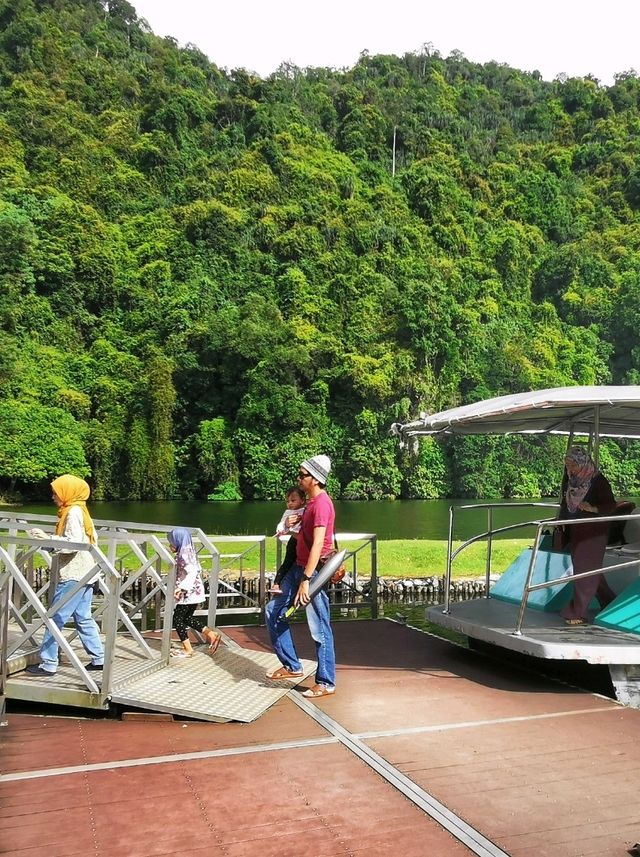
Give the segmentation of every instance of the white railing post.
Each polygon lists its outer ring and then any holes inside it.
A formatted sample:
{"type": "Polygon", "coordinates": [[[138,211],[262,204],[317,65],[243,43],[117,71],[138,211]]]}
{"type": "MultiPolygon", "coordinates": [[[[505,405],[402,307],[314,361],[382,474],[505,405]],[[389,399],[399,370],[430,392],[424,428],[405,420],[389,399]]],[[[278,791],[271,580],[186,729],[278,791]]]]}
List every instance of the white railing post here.
{"type": "Polygon", "coordinates": [[[452,566],[452,562],[453,558],[452,553],[454,522],[454,506],[449,506],[449,522],[447,548],[447,558],[445,580],[444,607],[443,613],[447,615],[450,611],[450,590],[452,566]]]}
{"type": "Polygon", "coordinates": [[[11,584],[11,578],[8,571],[5,569],[0,571],[0,726],[6,726],[6,699],[8,672],[7,653],[9,614],[9,587],[11,584]]]}

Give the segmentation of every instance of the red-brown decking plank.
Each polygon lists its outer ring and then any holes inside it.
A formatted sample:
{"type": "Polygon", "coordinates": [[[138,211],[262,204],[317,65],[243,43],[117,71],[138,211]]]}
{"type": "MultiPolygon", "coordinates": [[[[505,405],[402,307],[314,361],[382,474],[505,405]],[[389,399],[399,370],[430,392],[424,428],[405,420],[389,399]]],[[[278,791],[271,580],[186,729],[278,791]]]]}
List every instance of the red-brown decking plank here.
{"type": "MultiPolygon", "coordinates": [[[[367,743],[418,784],[515,857],[565,857],[621,854],[640,837],[637,784],[640,713],[485,658],[391,622],[336,622],[335,629],[338,670],[338,694],[319,701],[318,707],[354,734],[426,726],[435,731],[365,739],[367,743]],[[547,714],[560,716],[507,723],[477,723],[512,717],[533,717],[547,714]]],[[[46,802],[47,794],[69,788],[69,806],[88,808],[71,780],[82,779],[101,837],[128,813],[133,820],[138,801],[155,807],[159,840],[145,834],[146,851],[110,850],[113,854],[170,854],[179,849],[163,808],[169,801],[198,805],[207,831],[188,851],[239,855],[356,854],[360,857],[399,853],[437,857],[470,853],[342,746],[333,744],[94,772],[0,784],[0,799],[46,802]]],[[[327,736],[319,726],[285,698],[252,724],[142,723],[84,720],[69,728],[64,720],[21,717],[9,714],[10,727],[0,731],[13,771],[58,766],[57,758],[75,758],[70,764],[144,757],[327,736]],[[48,730],[62,723],[54,737],[48,730]]],[[[239,644],[258,649],[269,649],[265,628],[225,629],[239,644]]],[[[293,626],[301,657],[313,657],[314,647],[304,623],[293,626]]],[[[139,817],[145,827],[155,822],[146,812],[139,817]]],[[[125,847],[118,833],[117,850],[125,847]]]]}
{"type": "MultiPolygon", "coordinates": [[[[357,621],[334,623],[338,666],[336,695],[322,700],[321,708],[352,732],[387,730],[510,717],[524,716],[602,706],[599,698],[510,666],[491,661],[473,652],[392,622],[357,621]]],[[[257,648],[268,648],[268,637],[264,628],[233,628],[230,632],[241,645],[257,648]]],[[[301,657],[313,658],[313,645],[304,624],[295,624],[294,637],[301,657]]]]}
{"type": "MultiPolygon", "coordinates": [[[[418,784],[507,851],[521,857],[544,853],[554,857],[567,857],[574,854],[621,854],[640,838],[640,805],[636,797],[640,760],[640,712],[626,709],[599,697],[487,659],[447,643],[424,637],[409,628],[386,623],[335,623],[338,664],[338,694],[321,702],[322,709],[353,733],[458,724],[463,728],[439,730],[402,737],[371,739],[366,742],[418,784]],[[478,726],[461,724],[517,717],[529,718],[560,713],[564,716],[478,726]]],[[[298,625],[300,656],[312,656],[298,625]]],[[[250,629],[251,644],[260,646],[259,629],[250,629]]]]}
{"type": "MultiPolygon", "coordinates": [[[[160,766],[127,768],[52,777],[63,793],[75,779],[84,784],[88,800],[69,809],[48,809],[31,804],[31,815],[6,819],[1,832],[5,853],[18,855],[21,850],[46,845],[49,854],[60,853],[66,836],[70,848],[77,849],[79,841],[87,854],[124,855],[131,857],[183,853],[214,853],[242,857],[309,854],[320,857],[324,855],[394,853],[398,843],[406,856],[437,855],[444,857],[466,857],[468,851],[342,746],[326,746],[174,762],[160,766]]],[[[25,781],[11,782],[19,794],[25,781]]]]}
{"type": "Polygon", "coordinates": [[[640,712],[612,705],[609,711],[553,719],[484,726],[460,730],[370,740],[371,746],[392,764],[515,857],[529,857],[544,847],[546,853],[558,857],[583,854],[622,855],[640,837],[640,808],[637,798],[637,784],[640,773],[640,712]]]}
{"type": "Polygon", "coordinates": [[[112,761],[251,745],[326,737],[326,731],[284,698],[270,708],[261,718],[249,724],[232,723],[216,724],[193,721],[175,722],[88,720],[71,720],[53,717],[36,718],[18,714],[9,716],[9,725],[0,731],[3,773],[55,767],[63,767],[112,761]]]}

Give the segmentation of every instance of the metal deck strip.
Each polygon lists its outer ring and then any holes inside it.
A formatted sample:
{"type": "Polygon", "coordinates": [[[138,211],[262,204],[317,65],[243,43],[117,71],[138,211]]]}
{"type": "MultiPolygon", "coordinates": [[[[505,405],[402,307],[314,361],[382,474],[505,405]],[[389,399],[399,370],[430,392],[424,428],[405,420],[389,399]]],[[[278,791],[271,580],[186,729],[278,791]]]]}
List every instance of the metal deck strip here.
{"type": "Polygon", "coordinates": [[[301,749],[311,746],[339,743],[339,739],[335,737],[325,737],[286,742],[282,742],[187,753],[152,757],[145,757],[65,767],[34,770],[0,775],[0,783],[61,776],[139,766],[166,764],[212,758],[274,751],[286,749],[301,749]]]}
{"type": "MultiPolygon", "coordinates": [[[[164,756],[136,758],[68,767],[43,769],[0,775],[0,783],[4,782],[40,778],[126,767],[167,763],[212,757],[248,754],[286,749],[295,749],[318,745],[338,743],[341,739],[337,736],[332,737],[264,744],[247,747],[237,747],[164,756]]],[[[394,730],[350,733],[355,740],[383,737],[396,737],[404,735],[443,731],[460,728],[469,728],[566,716],[616,711],[609,706],[605,708],[584,709],[573,711],[479,721],[473,721],[394,730]]]]}
{"type": "MultiPolygon", "coordinates": [[[[518,722],[524,722],[577,715],[617,711],[618,709],[610,705],[605,707],[554,712],[544,714],[498,718],[489,720],[469,721],[456,723],[440,724],[418,727],[412,727],[400,729],[353,733],[354,737],[361,739],[381,738],[424,733],[446,731],[467,728],[472,728],[518,722]]],[[[616,705],[613,699],[611,704],[616,705]]]]}
{"type": "Polygon", "coordinates": [[[330,717],[298,693],[293,692],[288,695],[300,708],[331,734],[337,737],[340,742],[385,779],[389,783],[479,857],[509,857],[509,855],[420,787],[396,768],[330,717]]]}

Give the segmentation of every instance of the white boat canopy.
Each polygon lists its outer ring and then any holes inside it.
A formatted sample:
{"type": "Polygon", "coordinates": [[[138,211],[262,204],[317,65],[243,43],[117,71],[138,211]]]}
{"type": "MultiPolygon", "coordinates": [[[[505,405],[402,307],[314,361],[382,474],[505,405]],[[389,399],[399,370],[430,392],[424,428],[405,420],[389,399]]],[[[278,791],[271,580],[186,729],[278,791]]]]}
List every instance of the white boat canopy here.
{"type": "Polygon", "coordinates": [[[429,415],[421,414],[420,419],[410,422],[392,424],[391,434],[399,437],[402,442],[419,435],[526,434],[544,433],[572,435],[589,435],[597,441],[598,437],[627,438],[640,438],[640,385],[621,386],[585,386],[563,387],[521,393],[493,398],[429,415]]]}

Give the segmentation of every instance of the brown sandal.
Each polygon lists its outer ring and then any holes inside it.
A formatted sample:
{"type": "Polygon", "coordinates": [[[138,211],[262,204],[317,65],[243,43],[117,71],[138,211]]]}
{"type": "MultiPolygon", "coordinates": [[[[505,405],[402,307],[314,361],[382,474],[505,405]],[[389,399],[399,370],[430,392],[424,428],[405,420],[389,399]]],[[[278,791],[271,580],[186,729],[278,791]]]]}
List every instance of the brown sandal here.
{"type": "Polygon", "coordinates": [[[577,618],[569,618],[564,620],[566,625],[573,626],[579,626],[588,624],[587,620],[581,618],[575,617],[577,618]]]}
{"type": "Polygon", "coordinates": [[[295,678],[299,678],[303,676],[303,671],[290,671],[283,666],[267,673],[266,674],[266,678],[270,680],[285,680],[295,678]]]}
{"type": "Polygon", "coordinates": [[[208,651],[212,656],[216,652],[221,642],[222,638],[220,634],[210,630],[207,632],[206,636],[209,643],[208,651]]]}
{"type": "Polygon", "coordinates": [[[328,687],[325,685],[317,684],[312,687],[302,692],[302,696],[309,698],[314,698],[326,696],[335,694],[335,687],[328,687]]]}

